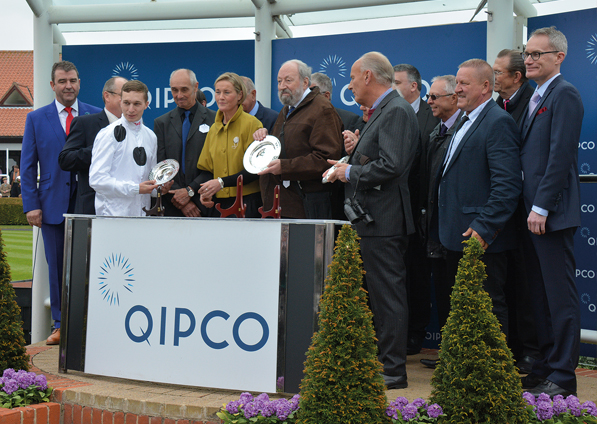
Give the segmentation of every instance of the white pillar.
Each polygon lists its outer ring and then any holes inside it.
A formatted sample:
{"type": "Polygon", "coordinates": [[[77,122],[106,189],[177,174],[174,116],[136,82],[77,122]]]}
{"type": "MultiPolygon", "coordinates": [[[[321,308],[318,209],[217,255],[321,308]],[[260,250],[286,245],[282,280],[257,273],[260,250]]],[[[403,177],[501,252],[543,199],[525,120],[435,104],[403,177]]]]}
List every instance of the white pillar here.
{"type": "Polygon", "coordinates": [[[255,82],[257,93],[257,98],[265,107],[271,107],[272,56],[272,41],[275,37],[275,24],[271,12],[271,7],[269,1],[262,1],[252,0],[256,7],[255,12],[255,82]]]}
{"type": "MultiPolygon", "coordinates": [[[[49,295],[49,276],[41,232],[38,228],[34,226],[33,237],[33,257],[34,263],[32,293],[32,323],[31,342],[35,343],[47,338],[50,333],[51,319],[51,312],[44,304],[49,295]]],[[[35,91],[34,108],[36,109],[50,103],[54,98],[54,94],[50,86],[51,70],[54,61],[53,57],[54,53],[52,27],[47,18],[47,11],[43,10],[39,17],[34,15],[34,85],[35,91]]]]}
{"type": "Polygon", "coordinates": [[[488,0],[488,5],[487,7],[489,15],[487,25],[487,61],[492,66],[499,51],[506,48],[510,49],[514,47],[514,33],[513,0],[488,0]]]}

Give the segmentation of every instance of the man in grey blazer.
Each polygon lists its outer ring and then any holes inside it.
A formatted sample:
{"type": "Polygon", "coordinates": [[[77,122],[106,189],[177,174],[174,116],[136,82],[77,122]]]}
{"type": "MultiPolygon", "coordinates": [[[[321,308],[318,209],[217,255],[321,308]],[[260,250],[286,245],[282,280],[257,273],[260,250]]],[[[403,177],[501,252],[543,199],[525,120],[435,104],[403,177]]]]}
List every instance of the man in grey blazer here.
{"type": "Polygon", "coordinates": [[[439,241],[447,250],[447,267],[450,278],[455,278],[459,260],[462,256],[463,246],[462,242],[470,237],[477,238],[486,252],[482,258],[486,266],[487,278],[483,286],[493,300],[493,312],[497,317],[504,333],[508,334],[508,314],[504,290],[506,279],[506,251],[516,246],[516,236],[511,218],[517,206],[522,187],[521,171],[519,155],[520,135],[515,122],[509,114],[498,106],[492,98],[494,75],[492,67],[482,59],[471,59],[461,64],[456,79],[457,85],[458,107],[464,114],[450,142],[438,176],[438,217],[439,241]]]}
{"type": "Polygon", "coordinates": [[[369,52],[356,61],[351,69],[351,82],[349,86],[357,102],[370,108],[371,116],[360,134],[358,143],[351,153],[348,164],[339,164],[335,161],[327,160],[339,168],[329,177],[333,181],[338,179],[346,183],[346,198],[353,203],[358,202],[370,215],[374,222],[361,221],[354,224],[360,238],[361,250],[366,277],[366,287],[369,293],[378,342],[379,358],[383,365],[383,376],[387,389],[407,388],[406,361],[406,346],[408,322],[408,308],[406,300],[406,272],[403,258],[408,242],[408,235],[414,232],[408,184],[409,171],[414,157],[419,138],[417,119],[412,107],[392,89],[393,69],[387,58],[379,52],[369,52]]]}
{"type": "Polygon", "coordinates": [[[177,107],[171,111],[159,117],[154,120],[154,131],[157,137],[157,158],[158,162],[168,159],[174,159],[179,162],[180,168],[169,194],[162,197],[166,216],[179,216],[194,217],[201,216],[205,209],[196,194],[200,187],[199,174],[197,167],[197,162],[210,127],[214,122],[216,113],[199,104],[196,100],[196,95],[198,88],[198,83],[194,72],[188,69],[178,69],[171,74],[170,81],[170,88],[177,107]],[[182,139],[186,131],[186,140],[182,139]]]}
{"type": "Polygon", "coordinates": [[[523,388],[537,396],[544,392],[551,396],[576,394],[577,384],[575,369],[579,361],[580,338],[580,313],[579,298],[575,283],[574,233],[581,223],[580,208],[580,185],[578,171],[578,147],[584,111],[579,91],[561,77],[560,67],[567,53],[567,38],[554,27],[535,30],[528,41],[524,54],[527,76],[538,84],[523,118],[521,160],[524,175],[523,196],[528,230],[523,235],[527,273],[532,294],[531,306],[536,320],[540,357],[533,365],[532,373],[522,379],[523,388]]]}

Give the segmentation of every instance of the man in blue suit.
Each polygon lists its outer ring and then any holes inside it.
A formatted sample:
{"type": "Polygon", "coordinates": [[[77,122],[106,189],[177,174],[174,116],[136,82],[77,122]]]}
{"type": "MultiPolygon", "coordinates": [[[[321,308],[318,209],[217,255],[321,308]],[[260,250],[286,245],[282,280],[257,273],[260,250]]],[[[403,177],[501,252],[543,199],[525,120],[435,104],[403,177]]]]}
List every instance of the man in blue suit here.
{"type": "Polygon", "coordinates": [[[567,53],[567,37],[553,27],[534,30],[523,53],[528,77],[538,84],[522,120],[522,137],[521,162],[524,175],[523,196],[528,228],[523,238],[529,283],[533,294],[531,305],[536,319],[540,356],[533,365],[532,373],[522,379],[523,388],[538,396],[543,391],[551,396],[575,394],[577,386],[575,371],[579,359],[580,339],[580,312],[579,299],[575,283],[575,265],[573,235],[580,224],[580,185],[578,173],[578,147],[584,111],[578,90],[561,77],[560,67],[567,53]]]}
{"type": "Polygon", "coordinates": [[[278,117],[278,112],[264,106],[256,99],[256,89],[253,82],[250,78],[242,76],[242,78],[248,93],[242,104],[244,111],[256,117],[268,131],[268,133],[271,133],[274,125],[278,117]]]}
{"type": "Polygon", "coordinates": [[[517,206],[522,187],[519,153],[520,135],[515,122],[510,115],[493,101],[494,75],[492,67],[484,60],[472,59],[461,64],[456,79],[457,85],[455,91],[458,97],[458,107],[464,114],[452,138],[439,172],[438,215],[439,242],[447,249],[447,272],[451,280],[455,278],[459,260],[462,256],[463,241],[471,237],[477,238],[485,250],[483,260],[486,265],[487,278],[483,286],[493,300],[493,311],[500,323],[503,331],[507,336],[508,313],[504,291],[506,279],[506,251],[516,246],[516,236],[511,218],[517,206]]]}
{"type": "Polygon", "coordinates": [[[75,175],[60,169],[58,157],[65,143],[67,135],[70,131],[70,125],[74,117],[101,112],[99,108],[79,102],[77,98],[80,86],[80,79],[75,65],[70,62],[64,61],[53,64],[50,84],[55,94],[55,102],[31,112],[27,115],[21,155],[21,177],[23,208],[29,224],[41,228],[49,271],[50,294],[52,317],[55,322],[53,332],[47,340],[46,344],[58,344],[60,339],[60,311],[63,264],[64,234],[64,214],[73,211],[76,188],[75,175]],[[37,182],[39,164],[39,187],[37,182]]]}

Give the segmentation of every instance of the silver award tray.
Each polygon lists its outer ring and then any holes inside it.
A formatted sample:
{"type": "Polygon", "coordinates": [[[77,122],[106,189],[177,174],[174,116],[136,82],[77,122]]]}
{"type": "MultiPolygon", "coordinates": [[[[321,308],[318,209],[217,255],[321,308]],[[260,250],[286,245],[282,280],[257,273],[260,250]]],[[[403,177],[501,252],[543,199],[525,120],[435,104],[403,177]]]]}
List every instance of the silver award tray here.
{"type": "Polygon", "coordinates": [[[171,180],[175,177],[178,172],[179,168],[179,162],[173,159],[167,159],[156,164],[152,169],[149,175],[148,180],[155,180],[157,184],[161,185],[171,180]]]}
{"type": "Polygon", "coordinates": [[[281,149],[280,141],[275,136],[268,135],[261,141],[255,141],[249,146],[244,155],[243,162],[244,168],[250,173],[255,174],[267,168],[267,165],[273,160],[279,157],[281,149]]]}

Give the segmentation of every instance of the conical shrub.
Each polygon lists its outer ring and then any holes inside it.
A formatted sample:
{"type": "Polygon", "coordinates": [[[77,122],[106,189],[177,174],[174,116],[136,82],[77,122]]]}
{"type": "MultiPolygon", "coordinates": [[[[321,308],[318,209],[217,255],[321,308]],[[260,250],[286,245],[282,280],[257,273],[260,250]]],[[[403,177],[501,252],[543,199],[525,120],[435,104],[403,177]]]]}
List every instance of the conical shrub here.
{"type": "Polygon", "coordinates": [[[320,311],[318,319],[319,329],[314,335],[305,361],[305,375],[301,385],[301,398],[297,423],[308,424],[366,424],[387,423],[389,418],[385,415],[387,404],[383,379],[381,375],[382,365],[377,358],[377,350],[371,312],[367,304],[367,293],[362,287],[363,272],[357,234],[350,226],[344,224],[337,239],[333,260],[329,268],[325,290],[320,302],[320,311]]]}
{"type": "Polygon", "coordinates": [[[11,284],[10,268],[6,260],[6,254],[4,251],[4,243],[0,234],[0,375],[6,368],[12,368],[16,370],[28,370],[28,363],[29,357],[26,353],[24,336],[22,327],[21,310],[16,302],[14,289],[11,284]]]}
{"type": "Polygon", "coordinates": [[[443,332],[439,355],[440,359],[432,378],[433,390],[429,401],[440,404],[445,414],[442,423],[464,424],[471,423],[513,424],[529,422],[529,417],[523,401],[521,384],[511,353],[506,344],[505,335],[501,332],[498,320],[492,312],[492,301],[482,285],[486,277],[485,265],[480,258],[484,252],[478,240],[472,237],[467,243],[463,257],[460,261],[454,287],[451,296],[451,310],[443,332]]]}

